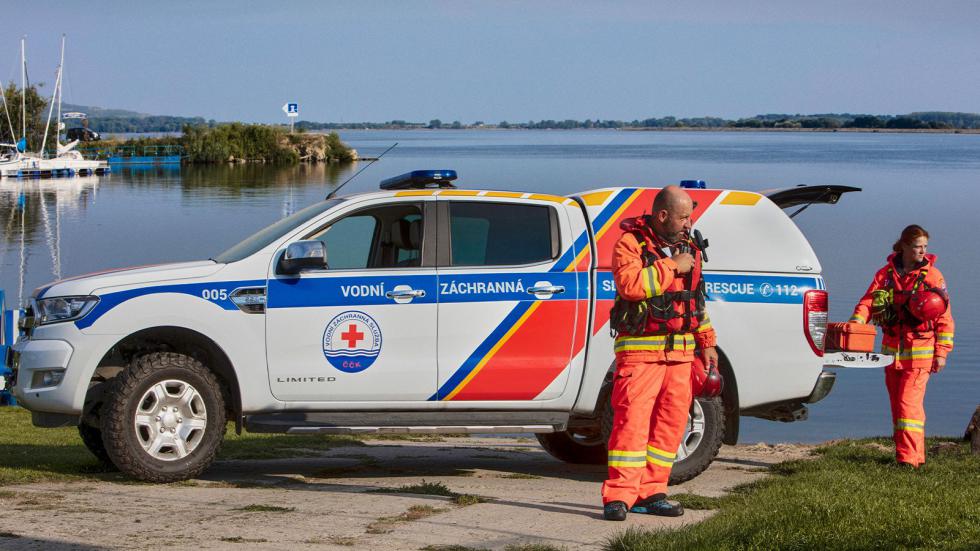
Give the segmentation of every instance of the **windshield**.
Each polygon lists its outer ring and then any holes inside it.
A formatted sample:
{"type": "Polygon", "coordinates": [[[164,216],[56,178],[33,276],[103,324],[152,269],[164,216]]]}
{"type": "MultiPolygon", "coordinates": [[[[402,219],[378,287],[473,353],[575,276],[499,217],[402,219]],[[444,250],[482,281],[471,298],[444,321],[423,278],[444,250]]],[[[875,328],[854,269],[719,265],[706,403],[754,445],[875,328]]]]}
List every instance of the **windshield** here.
{"type": "Polygon", "coordinates": [[[311,205],[286,217],[256,233],[215,257],[211,260],[220,263],[232,263],[243,259],[255,253],[283,236],[290,231],[344,201],[344,199],[331,199],[311,205]]]}

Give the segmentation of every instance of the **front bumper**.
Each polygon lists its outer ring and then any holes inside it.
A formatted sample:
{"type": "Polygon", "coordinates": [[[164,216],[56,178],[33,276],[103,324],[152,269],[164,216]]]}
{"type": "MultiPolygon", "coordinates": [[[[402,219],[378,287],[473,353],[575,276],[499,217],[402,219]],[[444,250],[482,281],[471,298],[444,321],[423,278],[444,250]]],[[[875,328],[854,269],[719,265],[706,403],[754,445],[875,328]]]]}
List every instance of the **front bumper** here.
{"type": "Polygon", "coordinates": [[[23,402],[28,409],[32,409],[29,404],[44,400],[46,396],[58,391],[62,384],[74,351],[72,346],[64,340],[22,340],[15,344],[8,353],[8,365],[11,370],[12,392],[17,399],[23,402]],[[44,373],[55,373],[60,375],[58,384],[42,384],[44,373]]]}

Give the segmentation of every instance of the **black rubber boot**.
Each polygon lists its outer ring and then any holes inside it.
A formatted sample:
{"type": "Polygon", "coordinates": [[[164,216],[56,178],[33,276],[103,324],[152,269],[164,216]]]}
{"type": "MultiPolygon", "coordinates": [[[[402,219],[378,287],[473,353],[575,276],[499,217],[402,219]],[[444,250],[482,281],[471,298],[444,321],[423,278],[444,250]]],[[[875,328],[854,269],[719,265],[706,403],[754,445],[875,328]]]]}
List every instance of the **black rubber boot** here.
{"type": "Polygon", "coordinates": [[[669,517],[678,517],[684,515],[684,509],[679,503],[672,501],[668,501],[665,494],[657,494],[637,501],[630,510],[630,512],[669,517]]]}
{"type": "Polygon", "coordinates": [[[603,511],[603,516],[605,520],[618,521],[624,521],[626,518],[628,509],[626,503],[622,501],[614,501],[605,505],[603,511]]]}

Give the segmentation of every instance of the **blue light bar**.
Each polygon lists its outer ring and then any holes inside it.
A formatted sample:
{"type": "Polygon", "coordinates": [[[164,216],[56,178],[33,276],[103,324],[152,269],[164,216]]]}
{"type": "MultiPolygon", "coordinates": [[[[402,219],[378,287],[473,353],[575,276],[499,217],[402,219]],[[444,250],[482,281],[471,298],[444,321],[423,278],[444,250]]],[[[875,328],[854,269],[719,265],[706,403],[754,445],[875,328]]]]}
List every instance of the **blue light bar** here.
{"type": "Polygon", "coordinates": [[[385,190],[418,189],[430,187],[449,188],[455,187],[451,182],[457,179],[457,174],[455,170],[443,169],[439,170],[417,170],[380,181],[380,188],[385,190]]]}
{"type": "Polygon", "coordinates": [[[680,183],[680,187],[686,189],[706,189],[706,185],[705,181],[701,180],[682,180],[680,183]]]}

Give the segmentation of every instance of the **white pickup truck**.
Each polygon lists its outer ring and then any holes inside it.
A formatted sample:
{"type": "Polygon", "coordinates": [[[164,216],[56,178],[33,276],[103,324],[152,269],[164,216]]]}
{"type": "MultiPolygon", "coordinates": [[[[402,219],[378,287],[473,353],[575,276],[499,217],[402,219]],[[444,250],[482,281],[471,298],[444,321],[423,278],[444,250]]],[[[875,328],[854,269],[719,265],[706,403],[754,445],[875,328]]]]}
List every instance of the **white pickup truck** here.
{"type": "MultiPolygon", "coordinates": [[[[608,319],[615,292],[609,261],[622,219],[649,212],[657,188],[607,188],[566,197],[509,191],[462,190],[452,187],[453,171],[418,171],[382,182],[382,191],[329,199],[294,213],[210,260],[125,269],[61,280],[36,290],[21,321],[21,337],[8,354],[15,396],[41,427],[76,425],[86,446],[102,460],[141,480],[165,482],[195,477],[212,463],[229,420],[248,431],[299,433],[536,433],[545,450],[564,461],[603,463],[612,413],[608,399],[614,359],[608,319]]],[[[735,190],[689,189],[695,201],[694,224],[712,243],[704,274],[725,384],[722,398],[695,401],[671,480],[678,482],[694,477],[711,463],[722,442],[736,442],[740,414],[784,421],[805,417],[805,405],[826,397],[835,380],[823,351],[828,301],[817,257],[797,227],[780,208],[814,201],[835,202],[850,187],[824,186],[784,190],[769,196],[735,190]]]]}

